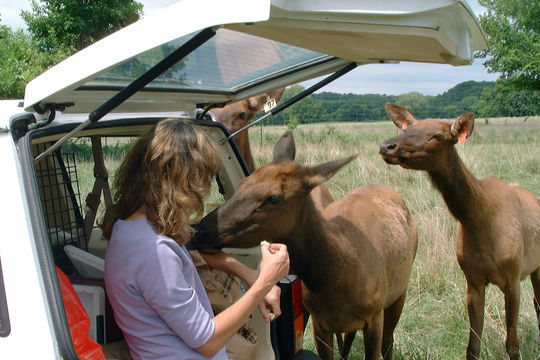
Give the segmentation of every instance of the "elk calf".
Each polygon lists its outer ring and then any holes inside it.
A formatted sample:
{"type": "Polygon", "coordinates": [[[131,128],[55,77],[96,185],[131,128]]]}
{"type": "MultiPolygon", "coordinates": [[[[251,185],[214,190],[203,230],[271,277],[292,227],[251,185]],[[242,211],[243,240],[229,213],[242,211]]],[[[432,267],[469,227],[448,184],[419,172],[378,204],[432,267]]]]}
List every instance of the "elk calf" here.
{"type": "MultiPolygon", "coordinates": [[[[322,213],[316,207],[310,193],[312,189],[326,181],[357,156],[329,162],[313,167],[304,167],[292,161],[292,134],[287,134],[275,147],[273,161],[240,182],[234,195],[223,205],[208,215],[200,222],[193,243],[199,249],[230,247],[254,247],[262,240],[285,243],[289,251],[292,269],[302,279],[305,308],[311,313],[316,347],[322,359],[332,359],[333,333],[346,333],[345,340],[351,343],[357,330],[363,330],[366,360],[379,359],[379,352],[387,360],[392,358],[393,332],[402,311],[408,282],[417,248],[417,232],[403,198],[393,190],[380,186],[364,186],[353,190],[341,199],[329,204],[322,213]]],[[[343,349],[345,358],[350,348],[350,344],[343,349]]]]}
{"type": "Polygon", "coordinates": [[[467,280],[467,302],[470,321],[470,332],[467,354],[467,360],[478,359],[483,326],[485,287],[490,283],[495,284],[504,293],[507,331],[506,350],[511,360],[520,358],[517,331],[520,293],[520,280],[530,275],[535,295],[534,301],[540,327],[540,214],[540,203],[532,193],[516,185],[507,185],[492,174],[478,181],[468,170],[459,157],[454,145],[470,136],[474,127],[474,117],[472,113],[463,114],[451,125],[444,120],[428,119],[419,121],[407,110],[389,102],[386,106],[387,113],[398,128],[406,129],[404,133],[381,143],[380,154],[387,163],[410,169],[427,171],[432,182],[442,195],[452,215],[458,220],[457,247],[457,258],[467,280]]]}

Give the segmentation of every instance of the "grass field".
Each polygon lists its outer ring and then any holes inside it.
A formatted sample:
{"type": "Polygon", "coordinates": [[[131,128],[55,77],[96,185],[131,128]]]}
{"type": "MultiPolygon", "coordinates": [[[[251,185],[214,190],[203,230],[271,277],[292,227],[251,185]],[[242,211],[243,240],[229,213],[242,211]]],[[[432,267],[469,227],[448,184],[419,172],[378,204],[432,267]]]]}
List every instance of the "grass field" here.
{"type": "MultiPolygon", "coordinates": [[[[378,154],[379,144],[384,140],[398,133],[391,121],[365,123],[333,123],[300,125],[293,131],[297,147],[297,162],[312,165],[358,153],[358,158],[326,183],[336,199],[356,187],[368,184],[384,185],[402,193],[419,229],[419,244],[402,316],[395,333],[394,359],[440,359],[445,360],[464,359],[469,331],[464,277],[457,263],[455,249],[456,220],[451,217],[441,196],[433,187],[424,173],[385,164],[378,154]]],[[[477,119],[473,135],[464,145],[456,145],[464,162],[476,177],[494,174],[506,182],[518,184],[528,189],[540,198],[540,117],[525,119],[477,119]]],[[[503,294],[491,285],[486,292],[485,322],[482,343],[481,359],[505,359],[504,340],[506,335],[503,294]]],[[[518,333],[522,360],[540,359],[540,344],[535,314],[532,303],[533,293],[529,278],[522,282],[521,304],[518,333]]],[[[265,126],[251,128],[250,139],[256,164],[260,166],[270,161],[273,147],[281,134],[286,130],[285,126],[265,126]]],[[[349,359],[363,359],[363,343],[360,331],[353,346],[349,359]]],[[[81,175],[81,193],[85,194],[91,189],[93,178],[81,175]]],[[[305,348],[315,350],[308,326],[304,344],[305,348]]],[[[79,174],[92,173],[90,163],[79,163],[79,174]]],[[[119,160],[108,159],[108,167],[115,168],[119,160]]],[[[213,203],[218,200],[211,198],[208,202],[213,203]]]]}
{"type": "MultiPolygon", "coordinates": [[[[458,223],[451,216],[439,193],[435,190],[424,173],[385,164],[378,154],[379,144],[384,140],[397,134],[397,130],[390,121],[367,123],[345,123],[302,125],[293,130],[297,147],[297,159],[300,163],[312,165],[358,153],[360,157],[346,167],[326,183],[336,200],[355,187],[370,184],[377,184],[389,187],[401,193],[405,199],[419,230],[419,246],[409,285],[407,298],[401,319],[395,333],[394,359],[464,359],[468,340],[469,324],[466,306],[465,279],[457,263],[455,252],[455,236],[458,223]]],[[[457,145],[460,155],[473,174],[480,178],[492,173],[508,183],[515,183],[527,188],[540,198],[540,118],[517,119],[477,119],[473,135],[464,145],[457,145]]],[[[489,286],[486,295],[485,319],[481,359],[506,359],[504,340],[506,335],[503,296],[497,287],[489,286]]],[[[540,359],[540,344],[535,312],[532,304],[533,293],[529,278],[522,282],[521,304],[518,333],[522,359],[540,359]]],[[[259,127],[251,130],[250,139],[257,167],[270,161],[273,145],[287,127],[259,127]]],[[[360,331],[353,346],[349,359],[363,359],[363,343],[360,331]]],[[[308,327],[304,344],[305,348],[315,350],[308,327]]]]}

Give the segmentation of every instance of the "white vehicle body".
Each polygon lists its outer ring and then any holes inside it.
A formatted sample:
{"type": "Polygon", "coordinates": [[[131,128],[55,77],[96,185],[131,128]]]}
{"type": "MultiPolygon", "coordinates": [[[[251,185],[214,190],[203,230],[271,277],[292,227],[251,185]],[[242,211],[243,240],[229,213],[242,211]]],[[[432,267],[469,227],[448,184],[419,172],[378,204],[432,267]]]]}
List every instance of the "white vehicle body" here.
{"type": "MultiPolygon", "coordinates": [[[[107,111],[99,121],[91,122],[72,135],[77,138],[91,136],[139,136],[159,119],[175,114],[193,114],[196,108],[228,103],[336,71],[352,63],[359,65],[401,61],[413,61],[464,65],[472,63],[472,52],[486,47],[484,36],[466,2],[461,0],[358,1],[348,0],[327,1],[323,0],[236,0],[232,1],[184,0],[127,27],[86,48],[31,81],[26,88],[24,105],[19,101],[0,101],[0,150],[3,175],[3,201],[0,205],[3,226],[0,230],[0,356],[5,359],[66,359],[77,358],[72,346],[55,271],[55,258],[51,249],[52,240],[47,224],[49,218],[36,177],[36,159],[45,149],[83,123],[100,107],[136,79],[115,71],[130,61],[147,58],[158,46],[181,47],[195,34],[206,31],[218,34],[207,44],[211,51],[198,58],[197,50],[184,59],[182,65],[142,89],[107,111]],[[266,54],[252,57],[242,55],[240,45],[255,38],[266,44],[280,43],[280,49],[290,50],[291,57],[271,64],[260,65],[266,54]],[[27,129],[52,115],[57,116],[51,123],[37,129],[27,129]],[[238,51],[238,59],[228,59],[229,52],[238,51]],[[253,72],[238,72],[254,63],[253,72]],[[205,64],[199,59],[216,59],[205,64]],[[224,80],[232,72],[232,80],[224,80]]],[[[234,192],[235,184],[248,173],[232,140],[219,145],[224,164],[219,175],[225,198],[234,192]]],[[[273,356],[268,328],[259,318],[256,325],[259,336],[258,358],[269,359],[273,356]]],[[[200,125],[207,128],[217,143],[227,135],[223,128],[201,120],[200,125]]],[[[257,252],[247,250],[246,262],[257,264],[257,252]]]]}

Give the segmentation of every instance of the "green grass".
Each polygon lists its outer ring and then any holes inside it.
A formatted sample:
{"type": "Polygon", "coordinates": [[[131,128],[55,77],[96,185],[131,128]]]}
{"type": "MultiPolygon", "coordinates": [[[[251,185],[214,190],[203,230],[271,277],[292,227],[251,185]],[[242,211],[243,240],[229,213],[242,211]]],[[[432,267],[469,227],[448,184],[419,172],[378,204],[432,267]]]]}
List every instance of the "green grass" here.
{"type": "MultiPolygon", "coordinates": [[[[455,239],[457,223],[451,216],[439,193],[435,190],[424,172],[407,170],[385,164],[378,154],[379,144],[398,133],[391,121],[387,122],[301,125],[293,131],[297,147],[297,159],[300,163],[313,165],[353,154],[360,154],[358,158],[326,183],[335,198],[339,198],[352,189],[367,184],[381,184],[402,193],[419,229],[419,246],[411,277],[405,306],[395,334],[394,359],[464,359],[469,333],[469,324],[466,306],[465,278],[457,263],[455,252],[455,239]]],[[[477,119],[473,135],[464,145],[456,145],[463,160],[475,176],[480,178],[492,173],[507,182],[522,185],[540,198],[540,118],[530,118],[525,122],[521,119],[490,119],[488,123],[477,119]]],[[[482,344],[481,359],[506,359],[504,343],[506,334],[504,319],[504,297],[498,288],[489,286],[486,293],[485,323],[482,344]]],[[[540,359],[540,344],[535,312],[532,303],[533,293],[529,278],[522,282],[521,302],[518,334],[522,359],[540,359]]],[[[273,146],[286,127],[268,127],[254,129],[250,135],[256,165],[260,166],[270,161],[273,146]]],[[[359,331],[348,359],[363,359],[363,344],[362,335],[359,331]]],[[[309,326],[305,337],[304,348],[315,350],[309,326]]]]}
{"type": "MultiPolygon", "coordinates": [[[[391,121],[366,123],[345,123],[300,125],[294,131],[297,148],[297,162],[313,165],[358,153],[358,158],[326,183],[336,199],[356,187],[368,184],[379,184],[392,188],[403,195],[419,230],[419,244],[402,316],[395,332],[394,359],[412,360],[443,359],[464,359],[469,331],[469,325],[466,304],[465,279],[457,263],[455,251],[456,220],[452,218],[439,193],[435,191],[424,173],[385,164],[378,154],[379,144],[384,140],[398,133],[391,121]]],[[[535,117],[523,122],[523,118],[509,119],[490,119],[487,125],[483,118],[476,121],[474,134],[464,145],[456,145],[463,161],[478,179],[492,173],[508,183],[516,183],[528,189],[540,198],[540,117],[535,117]]],[[[505,335],[503,294],[495,287],[489,286],[486,295],[485,321],[480,360],[506,359],[504,345],[505,335]]],[[[521,302],[518,334],[522,360],[540,359],[540,345],[536,316],[532,304],[532,287],[528,278],[522,282],[521,302]]],[[[264,126],[251,129],[250,138],[256,164],[260,166],[270,161],[274,144],[285,130],[285,126],[264,126]]],[[[82,197],[90,190],[93,183],[92,169],[89,163],[78,162],[82,197]]],[[[349,360],[363,359],[362,332],[358,332],[349,360]]],[[[304,348],[315,350],[311,335],[311,327],[307,327],[304,348]]],[[[112,182],[113,170],[120,164],[117,158],[107,158],[112,182]]],[[[217,197],[212,197],[209,202],[217,202],[217,197]]]]}

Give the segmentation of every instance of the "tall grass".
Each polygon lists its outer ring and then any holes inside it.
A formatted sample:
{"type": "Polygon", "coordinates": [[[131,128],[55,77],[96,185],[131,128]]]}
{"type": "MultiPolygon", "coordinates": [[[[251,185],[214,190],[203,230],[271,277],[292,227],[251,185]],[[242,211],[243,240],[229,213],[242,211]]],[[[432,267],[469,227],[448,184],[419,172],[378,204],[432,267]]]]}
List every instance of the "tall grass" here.
{"type": "MultiPolygon", "coordinates": [[[[464,359],[469,333],[469,324],[466,306],[465,278],[457,263],[455,252],[455,241],[457,222],[450,214],[440,195],[432,186],[425,173],[388,165],[378,155],[379,146],[382,141],[398,133],[391,121],[370,123],[301,125],[293,131],[297,147],[297,162],[313,165],[354,154],[359,154],[358,160],[351,163],[326,183],[336,200],[355,187],[370,184],[378,184],[392,188],[402,194],[419,229],[419,246],[408,289],[406,303],[395,333],[394,359],[464,359]]],[[[506,182],[520,184],[540,198],[540,118],[529,119],[525,122],[521,119],[477,119],[473,135],[464,145],[456,145],[464,162],[476,177],[480,178],[490,174],[496,175],[506,182]]],[[[480,359],[506,359],[504,342],[506,334],[503,295],[497,287],[489,286],[486,293],[485,321],[480,359]]],[[[540,344],[535,312],[532,304],[533,292],[528,278],[522,282],[521,301],[518,334],[522,359],[540,359],[540,344]]],[[[250,137],[256,164],[260,166],[270,161],[273,146],[286,127],[262,127],[251,132],[250,137]]],[[[363,359],[363,339],[359,331],[349,359],[363,359]]],[[[315,350],[310,328],[307,328],[304,348],[315,350]]]]}
{"type": "MultiPolygon", "coordinates": [[[[402,193],[419,230],[419,246],[410,281],[404,310],[395,332],[394,358],[403,360],[452,359],[464,359],[468,339],[469,324],[466,306],[465,279],[457,263],[455,251],[456,220],[452,218],[440,195],[432,186],[424,173],[385,164],[378,154],[379,144],[384,140],[398,133],[391,121],[367,123],[345,123],[300,125],[294,131],[297,148],[297,161],[308,166],[359,153],[359,158],[348,165],[326,183],[337,200],[353,188],[368,184],[384,185],[402,193]]],[[[525,123],[522,119],[477,119],[473,135],[464,145],[456,145],[464,162],[478,179],[492,173],[507,182],[522,185],[540,198],[540,118],[529,118],[525,123]]],[[[505,359],[504,341],[506,337],[503,294],[491,285],[486,292],[485,322],[480,360],[505,359]]],[[[528,278],[522,282],[521,301],[518,334],[522,360],[540,359],[540,344],[535,312],[532,303],[533,294],[530,282],[528,278]]],[[[263,126],[251,130],[250,139],[256,164],[260,166],[270,161],[273,147],[287,127],[281,126],[263,126]]],[[[81,182],[81,195],[86,196],[93,184],[92,165],[81,157],[78,163],[81,182]]],[[[349,359],[363,359],[362,332],[358,332],[349,359]]],[[[106,159],[111,181],[120,159],[112,149],[106,159]]],[[[307,327],[304,348],[315,350],[310,327],[307,327]]],[[[208,202],[218,202],[214,195],[208,202]]]]}

